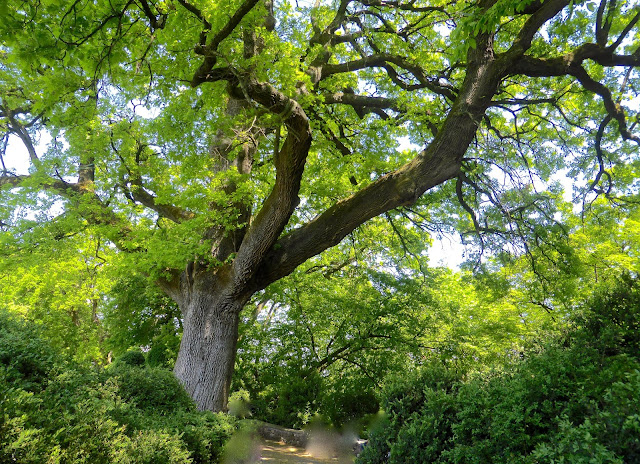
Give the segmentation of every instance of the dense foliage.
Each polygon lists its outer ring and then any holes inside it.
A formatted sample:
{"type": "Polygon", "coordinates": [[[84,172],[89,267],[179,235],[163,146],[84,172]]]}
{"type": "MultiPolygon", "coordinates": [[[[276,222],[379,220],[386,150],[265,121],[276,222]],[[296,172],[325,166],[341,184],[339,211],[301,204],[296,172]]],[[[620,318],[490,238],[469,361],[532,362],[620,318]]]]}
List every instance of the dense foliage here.
{"type": "Polygon", "coordinates": [[[0,463],[112,463],[149,464],[216,463],[221,455],[223,446],[235,429],[233,418],[220,414],[196,412],[192,401],[169,370],[146,367],[141,353],[125,356],[108,369],[87,368],[72,362],[42,339],[42,331],[2,310],[0,314],[0,463]]]}
{"type": "Polygon", "coordinates": [[[491,291],[486,280],[440,268],[427,268],[421,271],[412,270],[407,265],[380,271],[360,266],[346,266],[338,270],[310,268],[297,273],[270,288],[247,316],[241,329],[234,388],[248,391],[253,414],[271,422],[287,426],[302,426],[317,412],[338,427],[378,412],[377,394],[385,377],[395,372],[407,372],[435,359],[459,371],[472,369],[479,371],[504,362],[528,345],[531,338],[554,325],[551,315],[535,305],[516,305],[508,292],[491,291]]]}
{"type": "Polygon", "coordinates": [[[627,277],[621,284],[593,299],[564,335],[534,351],[525,352],[522,360],[511,363],[505,370],[488,375],[465,377],[441,365],[427,366],[409,375],[393,378],[387,383],[383,396],[383,407],[388,414],[372,434],[370,444],[359,458],[359,463],[560,463],[632,463],[640,459],[640,283],[627,277]]]}
{"type": "MultiPolygon", "coordinates": [[[[224,410],[230,393],[241,313],[254,296],[336,246],[342,253],[339,263],[373,249],[363,260],[368,267],[378,266],[380,254],[424,252],[413,244],[428,241],[428,234],[455,230],[481,254],[528,256],[535,276],[551,281],[557,268],[571,267],[565,238],[573,232],[566,194],[586,209],[604,197],[626,211],[637,193],[638,161],[639,12],[635,3],[612,0],[299,0],[0,0],[0,270],[18,309],[46,322],[52,341],[82,360],[122,354],[128,343],[147,346],[159,341],[153,363],[167,365],[177,349],[174,372],[201,409],[224,410]],[[104,349],[105,327],[112,330],[112,349],[104,349]],[[172,302],[145,290],[155,284],[172,302]],[[167,342],[182,330],[180,349],[167,342]],[[386,250],[393,235],[401,238],[394,250],[386,250]],[[561,182],[566,176],[576,185],[572,192],[561,182]],[[555,264],[541,269],[536,257],[555,264]],[[38,261],[39,249],[49,259],[38,261]]],[[[534,302],[548,306],[548,287],[542,279],[534,302]]]]}

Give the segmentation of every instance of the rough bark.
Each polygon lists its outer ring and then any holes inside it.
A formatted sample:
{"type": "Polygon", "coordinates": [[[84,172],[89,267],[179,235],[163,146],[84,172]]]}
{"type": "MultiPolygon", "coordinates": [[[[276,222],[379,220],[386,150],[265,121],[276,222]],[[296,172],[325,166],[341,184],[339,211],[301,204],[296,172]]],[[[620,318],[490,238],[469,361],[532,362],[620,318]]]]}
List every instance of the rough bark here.
{"type": "Polygon", "coordinates": [[[181,300],[181,308],[183,315],[183,334],[180,348],[174,371],[175,375],[181,382],[200,410],[225,411],[227,405],[235,359],[238,334],[239,314],[246,301],[231,297],[222,290],[220,282],[204,277],[197,277],[189,288],[188,297],[181,300]]]}

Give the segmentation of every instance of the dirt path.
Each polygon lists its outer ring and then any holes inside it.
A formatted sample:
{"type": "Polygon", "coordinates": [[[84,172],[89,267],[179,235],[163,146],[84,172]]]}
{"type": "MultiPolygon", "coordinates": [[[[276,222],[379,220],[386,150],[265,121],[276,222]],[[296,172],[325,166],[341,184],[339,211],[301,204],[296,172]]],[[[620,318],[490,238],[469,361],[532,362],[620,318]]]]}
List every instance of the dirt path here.
{"type": "Polygon", "coordinates": [[[310,454],[305,450],[276,442],[270,441],[264,441],[262,445],[261,458],[259,462],[275,464],[327,464],[331,463],[336,464],[352,464],[355,458],[352,456],[347,456],[327,458],[315,457],[310,454]]]}

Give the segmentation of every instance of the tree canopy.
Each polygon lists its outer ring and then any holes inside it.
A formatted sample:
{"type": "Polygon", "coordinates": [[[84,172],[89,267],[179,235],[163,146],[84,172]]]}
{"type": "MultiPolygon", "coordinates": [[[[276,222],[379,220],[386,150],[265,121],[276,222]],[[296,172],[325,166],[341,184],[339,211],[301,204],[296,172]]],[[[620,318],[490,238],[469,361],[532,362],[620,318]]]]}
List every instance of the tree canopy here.
{"type": "MultiPolygon", "coordinates": [[[[158,284],[180,307],[184,332],[175,372],[201,409],[225,409],[233,369],[240,312],[252,296],[350,235],[368,221],[373,232],[400,236],[406,253],[420,252],[421,233],[455,227],[482,250],[563,260],[561,237],[571,233],[561,217],[572,208],[564,203],[558,172],[576,180],[575,198],[587,207],[600,197],[624,207],[637,193],[636,135],[640,12],[635,2],[555,0],[405,1],[385,0],[340,0],[310,3],[259,1],[153,0],[1,0],[0,5],[0,126],[4,133],[0,169],[2,243],[4,256],[29,253],[45,240],[51,244],[86,233],[106,242],[105,249],[158,284]],[[19,141],[26,149],[28,172],[11,168],[8,140],[19,141]]],[[[362,246],[384,247],[384,240],[370,234],[362,246]]]]}

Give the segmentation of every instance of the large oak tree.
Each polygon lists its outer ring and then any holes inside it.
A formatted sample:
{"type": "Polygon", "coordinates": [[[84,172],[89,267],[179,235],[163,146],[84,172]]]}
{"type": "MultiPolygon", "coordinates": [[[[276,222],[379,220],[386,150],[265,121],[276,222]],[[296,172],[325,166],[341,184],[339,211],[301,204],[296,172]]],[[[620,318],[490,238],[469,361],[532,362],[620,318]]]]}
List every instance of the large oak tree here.
{"type": "Polygon", "coordinates": [[[381,215],[421,227],[449,196],[460,204],[460,225],[478,233],[492,232],[496,244],[520,237],[527,243],[546,241],[546,226],[555,227],[554,203],[562,192],[551,176],[562,169],[583,183],[583,196],[603,195],[613,199],[631,192],[635,181],[636,107],[629,104],[640,84],[640,9],[634,2],[558,0],[488,0],[472,1],[336,0],[311,3],[246,0],[0,0],[0,126],[5,134],[0,179],[4,253],[20,252],[28,235],[41,228],[59,239],[90,227],[151,278],[181,307],[184,331],[175,373],[202,410],[225,410],[235,356],[239,314],[252,295],[292,272],[297,266],[335,245],[365,222],[381,215]],[[28,173],[10,167],[9,138],[23,143],[30,165],[28,173]]]}

